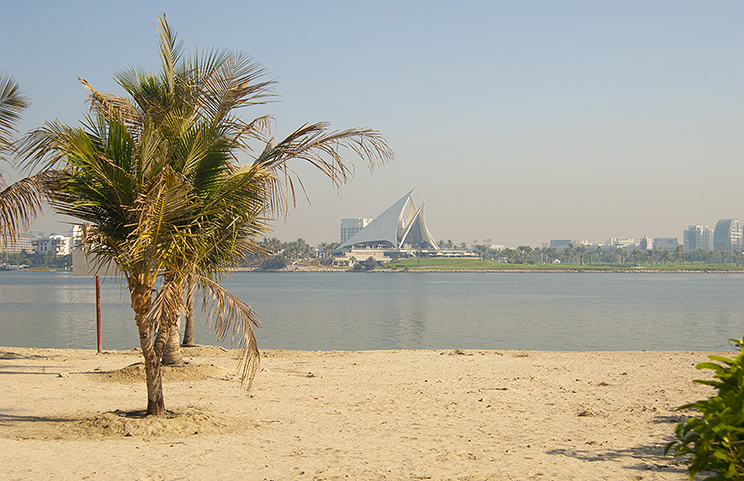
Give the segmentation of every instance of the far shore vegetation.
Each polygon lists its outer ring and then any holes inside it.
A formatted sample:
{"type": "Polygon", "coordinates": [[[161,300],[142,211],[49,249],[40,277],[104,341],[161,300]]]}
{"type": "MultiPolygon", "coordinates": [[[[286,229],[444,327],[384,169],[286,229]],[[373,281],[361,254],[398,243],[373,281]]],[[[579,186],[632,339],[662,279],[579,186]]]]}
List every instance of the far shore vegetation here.
{"type": "Polygon", "coordinates": [[[467,257],[430,257],[434,251],[415,251],[411,257],[399,257],[380,265],[366,257],[351,260],[348,264],[335,262],[346,257],[330,255],[339,247],[340,243],[321,243],[317,251],[301,238],[296,241],[284,242],[276,238],[265,238],[258,243],[274,255],[267,258],[249,260],[244,263],[244,267],[264,271],[297,270],[372,271],[386,270],[403,271],[526,271],[640,271],[647,270],[672,272],[677,271],[744,271],[744,257],[741,252],[716,252],[699,250],[685,254],[680,246],[674,251],[646,250],[628,250],[606,247],[592,248],[570,246],[564,249],[521,246],[516,249],[506,248],[499,250],[477,245],[468,248],[462,245],[446,251],[467,257]]]}
{"type": "Polygon", "coordinates": [[[28,253],[23,251],[19,253],[3,253],[0,257],[0,266],[4,265],[13,266],[22,266],[26,269],[31,270],[62,270],[71,269],[72,265],[72,255],[68,254],[63,256],[57,256],[54,252],[42,253],[28,253]]]}
{"type": "Polygon", "coordinates": [[[743,271],[744,267],[729,264],[725,265],[718,263],[652,264],[645,262],[637,264],[594,264],[590,265],[575,263],[549,264],[540,263],[526,264],[510,263],[492,260],[470,259],[456,259],[422,258],[419,263],[416,259],[400,260],[383,264],[382,268],[413,271],[420,270],[440,270],[444,271],[471,270],[485,270],[540,271],[548,270],[555,271],[603,271],[626,270],[691,271],[743,271]]]}

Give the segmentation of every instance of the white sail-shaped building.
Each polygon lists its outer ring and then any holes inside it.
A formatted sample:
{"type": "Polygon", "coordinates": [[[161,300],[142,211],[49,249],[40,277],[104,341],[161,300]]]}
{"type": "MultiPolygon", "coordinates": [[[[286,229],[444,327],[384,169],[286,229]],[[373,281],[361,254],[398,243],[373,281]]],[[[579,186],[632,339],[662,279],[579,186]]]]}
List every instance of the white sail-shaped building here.
{"type": "Polygon", "coordinates": [[[425,221],[424,213],[425,202],[417,209],[412,197],[415,188],[407,194],[340,246],[341,249],[356,247],[384,247],[397,249],[412,248],[421,248],[438,250],[437,244],[427,227],[425,221]]]}

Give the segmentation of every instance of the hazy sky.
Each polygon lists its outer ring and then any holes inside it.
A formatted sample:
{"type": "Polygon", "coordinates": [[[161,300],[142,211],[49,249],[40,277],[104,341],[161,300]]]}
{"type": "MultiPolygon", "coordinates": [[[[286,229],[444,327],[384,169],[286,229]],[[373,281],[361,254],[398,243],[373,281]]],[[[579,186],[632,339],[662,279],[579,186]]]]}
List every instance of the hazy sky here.
{"type": "MultiPolygon", "coordinates": [[[[369,127],[381,131],[396,153],[396,159],[371,173],[359,162],[355,179],[338,193],[320,173],[299,166],[311,203],[302,198],[286,223],[278,220],[273,234],[283,240],[338,241],[340,218],[376,216],[414,187],[417,204],[426,201],[426,221],[435,239],[473,242],[489,238],[496,244],[536,246],[553,238],[601,242],[610,237],[682,237],[682,229],[695,223],[713,227],[719,218],[744,218],[744,27],[744,1],[623,1],[355,2],[345,1],[201,2],[181,1],[55,1],[13,2],[3,7],[3,27],[0,31],[0,70],[15,77],[33,103],[20,128],[26,131],[52,118],[74,124],[85,113],[86,92],[76,79],[83,76],[99,90],[121,93],[110,75],[130,65],[158,69],[156,16],[163,11],[188,48],[216,46],[248,53],[268,69],[268,78],[275,79],[280,102],[244,112],[246,119],[268,112],[276,117],[276,134],[285,135],[306,122],[329,121],[334,128],[369,127]]],[[[63,229],[50,211],[35,226],[46,232],[63,229]]]]}

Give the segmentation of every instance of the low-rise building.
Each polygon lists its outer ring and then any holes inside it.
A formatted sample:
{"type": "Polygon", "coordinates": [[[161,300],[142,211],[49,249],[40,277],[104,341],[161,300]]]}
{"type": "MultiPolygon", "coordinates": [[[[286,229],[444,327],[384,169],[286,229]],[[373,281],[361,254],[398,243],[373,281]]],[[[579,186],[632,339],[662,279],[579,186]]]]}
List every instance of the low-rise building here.
{"type": "Polygon", "coordinates": [[[679,245],[677,238],[654,238],[652,248],[656,250],[675,251],[679,245]]]}
{"type": "Polygon", "coordinates": [[[36,252],[43,254],[53,252],[58,256],[63,256],[71,253],[71,251],[73,244],[73,237],[68,237],[58,233],[52,233],[47,237],[43,237],[36,240],[36,252]]]}
{"type": "Polygon", "coordinates": [[[561,239],[557,240],[550,240],[550,247],[552,247],[558,249],[564,249],[570,245],[573,244],[573,241],[569,239],[561,239]]]}
{"type": "Polygon", "coordinates": [[[605,241],[605,246],[626,249],[626,250],[638,247],[633,238],[610,238],[605,241]]]}

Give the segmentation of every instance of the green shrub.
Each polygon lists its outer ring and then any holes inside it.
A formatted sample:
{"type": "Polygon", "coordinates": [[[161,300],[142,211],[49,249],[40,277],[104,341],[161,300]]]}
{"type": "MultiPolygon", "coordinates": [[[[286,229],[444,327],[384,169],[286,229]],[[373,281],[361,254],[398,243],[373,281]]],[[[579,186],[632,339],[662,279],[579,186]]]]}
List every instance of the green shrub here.
{"type": "Polygon", "coordinates": [[[717,473],[706,480],[744,480],[744,354],[742,348],[744,341],[743,337],[739,340],[732,339],[740,353],[735,359],[711,355],[709,359],[723,363],[705,362],[697,365],[696,369],[710,369],[715,370],[714,380],[695,380],[696,383],[712,386],[718,390],[718,394],[708,399],[682,406],[678,409],[696,409],[702,416],[689,418],[686,422],[678,424],[675,429],[677,439],[666,446],[665,455],[673,448],[676,456],[691,454],[692,458],[688,462],[688,471],[691,481],[698,472],[707,471],[717,473]]]}
{"type": "Polygon", "coordinates": [[[364,266],[366,270],[370,271],[373,270],[378,267],[378,264],[375,258],[376,257],[370,256],[365,262],[364,266]]]}
{"type": "Polygon", "coordinates": [[[287,259],[282,255],[273,255],[265,260],[262,264],[261,267],[262,270],[279,270],[285,268],[287,265],[287,259]]]}

